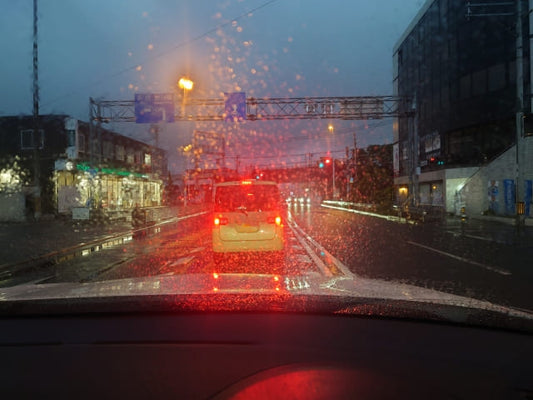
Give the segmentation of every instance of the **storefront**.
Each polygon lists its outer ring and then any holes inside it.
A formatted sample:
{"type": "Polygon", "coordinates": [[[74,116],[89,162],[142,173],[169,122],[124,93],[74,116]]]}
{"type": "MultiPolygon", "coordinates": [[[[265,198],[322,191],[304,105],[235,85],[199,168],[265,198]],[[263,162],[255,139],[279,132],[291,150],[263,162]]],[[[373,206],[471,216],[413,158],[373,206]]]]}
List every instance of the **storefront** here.
{"type": "Polygon", "coordinates": [[[71,213],[73,208],[84,207],[90,209],[101,208],[109,212],[115,212],[131,210],[137,205],[141,207],[149,207],[160,206],[162,202],[162,188],[163,182],[159,179],[149,176],[151,175],[108,168],[92,168],[85,164],[72,165],[68,162],[56,164],[56,170],[54,176],[56,192],[57,213],[71,213]]]}

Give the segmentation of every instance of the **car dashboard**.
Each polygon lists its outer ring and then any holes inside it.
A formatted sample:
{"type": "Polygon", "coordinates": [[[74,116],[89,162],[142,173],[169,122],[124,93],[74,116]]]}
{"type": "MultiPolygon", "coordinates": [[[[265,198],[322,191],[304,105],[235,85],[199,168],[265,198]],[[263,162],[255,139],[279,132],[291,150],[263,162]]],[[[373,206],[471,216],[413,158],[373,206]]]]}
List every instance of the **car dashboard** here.
{"type": "Polygon", "coordinates": [[[37,316],[4,317],[0,319],[0,358],[3,364],[0,379],[3,398],[169,398],[204,399],[286,398],[297,399],[355,398],[360,399],[405,398],[413,399],[468,398],[533,398],[533,341],[530,334],[442,323],[363,316],[270,312],[176,312],[140,313],[96,313],[37,316]]]}

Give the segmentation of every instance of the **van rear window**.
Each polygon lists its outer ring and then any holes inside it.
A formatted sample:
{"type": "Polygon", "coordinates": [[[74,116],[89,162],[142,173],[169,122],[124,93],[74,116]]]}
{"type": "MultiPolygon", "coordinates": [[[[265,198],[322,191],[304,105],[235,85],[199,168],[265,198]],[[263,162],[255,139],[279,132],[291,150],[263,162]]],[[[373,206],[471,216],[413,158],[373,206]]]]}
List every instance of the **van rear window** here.
{"type": "Polygon", "coordinates": [[[233,186],[221,186],[216,188],[214,209],[218,212],[249,211],[270,211],[277,210],[280,205],[280,197],[278,187],[274,185],[237,185],[233,186]]]}

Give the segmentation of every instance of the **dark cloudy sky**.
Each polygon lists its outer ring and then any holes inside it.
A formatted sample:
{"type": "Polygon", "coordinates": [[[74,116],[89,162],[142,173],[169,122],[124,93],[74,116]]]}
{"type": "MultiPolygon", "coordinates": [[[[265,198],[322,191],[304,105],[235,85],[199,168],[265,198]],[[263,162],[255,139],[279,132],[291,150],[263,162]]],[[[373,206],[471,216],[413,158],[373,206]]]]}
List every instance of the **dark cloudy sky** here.
{"type": "MultiPolygon", "coordinates": [[[[175,91],[177,78],[188,74],[196,82],[192,96],[217,98],[224,92],[243,91],[251,97],[355,96],[392,94],[392,48],[422,6],[423,0],[154,0],[39,0],[39,40],[41,113],[65,113],[83,120],[88,120],[89,97],[113,100],[132,100],[135,93],[165,93],[175,91]]],[[[325,152],[341,157],[346,145],[353,143],[353,131],[357,134],[358,146],[392,142],[392,121],[326,121],[311,120],[307,121],[248,122],[231,129],[221,123],[178,123],[161,125],[161,145],[167,149],[172,170],[177,171],[189,165],[179,148],[191,142],[193,129],[228,133],[228,163],[234,155],[240,155],[242,165],[301,162],[309,152],[316,157],[325,152]],[[328,122],[336,126],[333,135],[327,131],[328,122]]],[[[32,114],[32,0],[0,0],[2,10],[0,14],[2,61],[0,65],[0,115],[32,114]]],[[[150,140],[147,125],[114,124],[112,128],[142,140],[150,140]]]]}

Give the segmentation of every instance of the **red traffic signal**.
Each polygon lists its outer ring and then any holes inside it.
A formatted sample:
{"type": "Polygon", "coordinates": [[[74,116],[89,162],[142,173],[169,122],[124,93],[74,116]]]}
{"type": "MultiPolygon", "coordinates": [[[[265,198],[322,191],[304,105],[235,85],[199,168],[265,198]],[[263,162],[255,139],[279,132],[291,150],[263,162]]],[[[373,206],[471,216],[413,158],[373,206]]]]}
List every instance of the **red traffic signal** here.
{"type": "Polygon", "coordinates": [[[321,157],[319,162],[318,164],[319,168],[323,168],[332,164],[332,158],[330,157],[321,157]]]}

